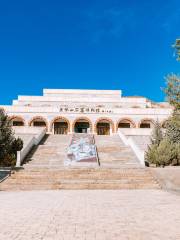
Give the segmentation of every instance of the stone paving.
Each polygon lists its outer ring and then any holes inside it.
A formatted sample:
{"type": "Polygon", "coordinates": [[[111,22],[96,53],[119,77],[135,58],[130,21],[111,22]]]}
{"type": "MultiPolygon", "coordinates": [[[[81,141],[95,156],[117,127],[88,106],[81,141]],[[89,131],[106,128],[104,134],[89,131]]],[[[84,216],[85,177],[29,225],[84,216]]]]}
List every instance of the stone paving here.
{"type": "Polygon", "coordinates": [[[28,240],[32,239],[43,240],[100,240],[165,240],[180,240],[180,195],[170,193],[159,190],[78,190],[74,191],[70,190],[68,191],[40,191],[18,192],[0,192],[0,239],[13,240],[28,240]]]}

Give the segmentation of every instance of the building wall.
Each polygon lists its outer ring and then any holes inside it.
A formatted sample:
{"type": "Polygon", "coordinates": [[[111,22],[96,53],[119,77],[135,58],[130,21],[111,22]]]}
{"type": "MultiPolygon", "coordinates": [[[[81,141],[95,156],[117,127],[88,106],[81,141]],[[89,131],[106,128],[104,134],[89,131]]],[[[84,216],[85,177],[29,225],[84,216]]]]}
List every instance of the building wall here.
{"type": "Polygon", "coordinates": [[[167,107],[163,107],[157,103],[153,105],[150,101],[143,97],[121,97],[121,91],[111,91],[106,90],[102,91],[96,90],[53,90],[44,89],[44,96],[19,96],[18,100],[14,100],[12,106],[0,106],[0,108],[4,108],[11,120],[16,117],[23,120],[25,126],[29,126],[35,118],[44,120],[47,126],[47,131],[52,133],[52,126],[55,119],[59,118],[66,119],[69,125],[69,130],[70,134],[74,131],[73,127],[76,120],[80,118],[88,119],[92,127],[92,132],[95,133],[96,129],[95,127],[98,121],[103,119],[110,122],[112,127],[112,132],[117,132],[119,122],[123,120],[130,121],[132,128],[139,128],[142,121],[150,122],[152,127],[154,122],[157,120],[163,124],[172,113],[172,109],[167,104],[167,107]]]}
{"type": "Polygon", "coordinates": [[[171,112],[162,113],[162,112],[157,113],[159,112],[158,111],[155,113],[148,111],[147,114],[144,110],[144,112],[137,112],[139,111],[134,112],[129,110],[129,114],[127,110],[126,109],[126,113],[116,114],[83,114],[85,113],[79,114],[71,114],[59,113],[51,112],[53,113],[43,111],[39,112],[22,112],[15,110],[17,111],[8,111],[6,107],[5,106],[5,110],[11,119],[12,118],[18,117],[23,119],[25,124],[23,125],[27,126],[31,123],[33,119],[44,119],[47,124],[48,133],[52,131],[52,124],[56,118],[57,120],[58,116],[59,118],[66,119],[70,124],[71,128],[71,132],[73,131],[72,126],[74,122],[78,119],[89,119],[93,126],[100,120],[104,119],[107,120],[112,121],[115,129],[115,133],[117,130],[117,126],[119,122],[124,120],[128,120],[133,123],[133,127],[138,128],[139,128],[140,123],[144,120],[148,120],[154,122],[158,119],[161,124],[162,124],[167,120],[171,113],[171,112]]]}

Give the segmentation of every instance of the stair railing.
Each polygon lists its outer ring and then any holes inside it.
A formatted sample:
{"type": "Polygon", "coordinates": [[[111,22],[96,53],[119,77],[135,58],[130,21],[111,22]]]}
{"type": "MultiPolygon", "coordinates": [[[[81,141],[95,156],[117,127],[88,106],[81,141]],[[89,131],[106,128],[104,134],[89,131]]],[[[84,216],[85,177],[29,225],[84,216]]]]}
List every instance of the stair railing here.
{"type": "Polygon", "coordinates": [[[93,140],[95,148],[96,153],[96,157],[98,165],[100,166],[100,162],[99,158],[98,151],[97,147],[95,143],[95,138],[93,134],[93,140]]]}
{"type": "Polygon", "coordinates": [[[144,151],[139,148],[139,147],[130,136],[130,138],[128,138],[119,130],[118,129],[118,134],[122,141],[125,145],[130,147],[132,149],[139,161],[142,166],[145,166],[145,164],[144,151]]]}
{"type": "Polygon", "coordinates": [[[16,167],[20,167],[23,161],[27,155],[31,150],[34,145],[38,145],[45,135],[46,133],[46,129],[44,128],[37,137],[33,136],[32,137],[28,143],[29,144],[25,145],[21,151],[17,151],[16,166],[16,167]]]}

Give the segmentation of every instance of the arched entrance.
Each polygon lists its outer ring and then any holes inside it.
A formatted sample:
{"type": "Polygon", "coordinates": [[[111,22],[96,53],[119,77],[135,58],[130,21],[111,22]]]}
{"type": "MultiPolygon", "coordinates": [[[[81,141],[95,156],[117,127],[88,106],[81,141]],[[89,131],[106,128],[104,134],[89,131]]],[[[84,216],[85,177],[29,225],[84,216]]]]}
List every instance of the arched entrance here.
{"type": "Polygon", "coordinates": [[[96,122],[95,127],[95,128],[97,135],[110,135],[113,131],[114,133],[114,128],[113,123],[110,119],[100,119],[96,122]]]}
{"type": "Polygon", "coordinates": [[[25,122],[23,118],[18,116],[14,116],[9,118],[12,124],[12,126],[24,126],[25,124],[25,122]]]}
{"type": "Polygon", "coordinates": [[[153,120],[149,119],[144,119],[143,121],[142,119],[139,125],[140,128],[152,128],[154,124],[153,120]]]}
{"type": "Polygon", "coordinates": [[[140,124],[140,128],[151,128],[151,124],[147,122],[143,122],[140,124]]]}
{"type": "Polygon", "coordinates": [[[97,124],[97,134],[100,135],[110,135],[110,123],[108,122],[100,122],[98,123],[97,124]]]}
{"type": "Polygon", "coordinates": [[[119,122],[117,124],[117,129],[120,128],[135,128],[136,126],[134,122],[130,119],[123,119],[119,120],[119,122]]]}
{"type": "Polygon", "coordinates": [[[76,119],[73,124],[73,128],[75,133],[90,133],[91,131],[92,125],[89,119],[85,118],[78,118],[80,119],[76,119]]]}
{"type": "Polygon", "coordinates": [[[66,119],[62,117],[57,117],[57,119],[56,117],[52,123],[52,127],[54,135],[55,134],[59,134],[64,135],[68,134],[70,126],[69,121],[66,119]]]}
{"type": "Polygon", "coordinates": [[[47,130],[48,126],[47,120],[40,116],[36,116],[38,117],[34,117],[29,123],[29,126],[40,127],[46,127],[47,130]]]}

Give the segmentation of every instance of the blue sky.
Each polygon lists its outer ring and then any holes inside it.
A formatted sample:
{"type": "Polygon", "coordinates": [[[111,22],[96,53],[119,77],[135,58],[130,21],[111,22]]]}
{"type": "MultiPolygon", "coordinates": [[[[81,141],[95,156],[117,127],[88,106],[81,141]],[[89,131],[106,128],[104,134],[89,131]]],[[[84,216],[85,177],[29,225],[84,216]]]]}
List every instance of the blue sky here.
{"type": "Polygon", "coordinates": [[[90,0],[68,0],[64,1],[60,0],[38,0],[24,1],[0,0],[0,104],[8,104],[19,95],[41,95],[43,88],[69,88],[92,89],[122,89],[124,95],[142,95],[156,101],[160,101],[164,100],[164,96],[160,88],[164,85],[164,76],[171,72],[178,73],[180,68],[180,63],[177,62],[174,56],[174,51],[171,46],[180,35],[180,4],[178,0],[153,0],[149,1],[141,0],[90,0]]]}

